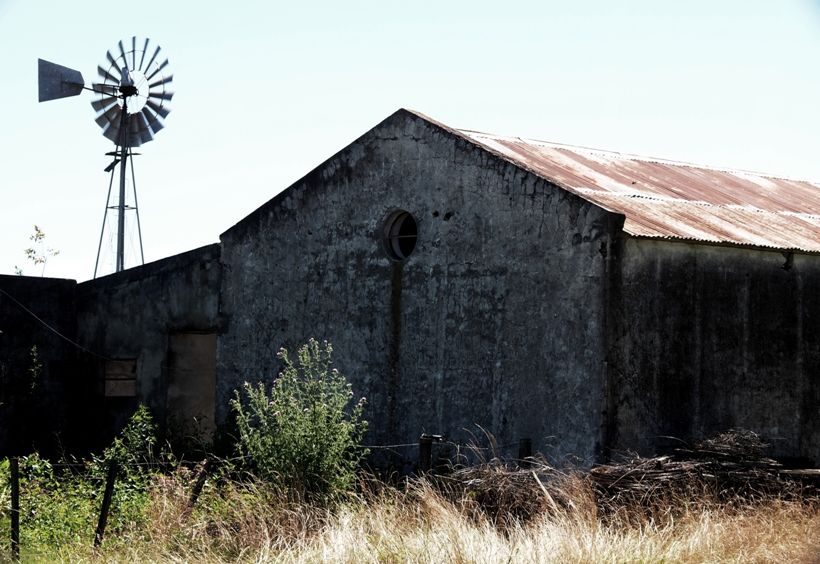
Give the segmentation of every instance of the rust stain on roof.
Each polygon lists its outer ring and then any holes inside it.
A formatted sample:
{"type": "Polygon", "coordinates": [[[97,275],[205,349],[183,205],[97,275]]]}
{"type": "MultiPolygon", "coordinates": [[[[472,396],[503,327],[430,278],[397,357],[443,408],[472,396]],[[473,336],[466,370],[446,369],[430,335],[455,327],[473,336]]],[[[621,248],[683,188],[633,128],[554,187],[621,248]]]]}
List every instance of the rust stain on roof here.
{"type": "Polygon", "coordinates": [[[639,237],[669,238],[820,252],[820,184],[806,181],[784,179],[751,172],[726,170],[518,138],[498,136],[466,130],[455,130],[460,134],[571,192],[608,210],[622,214],[626,217],[624,231],[639,237]]]}

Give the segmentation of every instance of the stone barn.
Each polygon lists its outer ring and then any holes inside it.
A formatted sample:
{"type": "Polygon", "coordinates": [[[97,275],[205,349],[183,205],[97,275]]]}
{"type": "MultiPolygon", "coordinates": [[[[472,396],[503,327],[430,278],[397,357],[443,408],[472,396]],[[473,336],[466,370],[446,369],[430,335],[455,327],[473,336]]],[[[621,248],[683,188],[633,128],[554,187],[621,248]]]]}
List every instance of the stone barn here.
{"type": "MultiPolygon", "coordinates": [[[[808,465],[820,460],[820,185],[805,182],[454,129],[411,111],[399,110],[221,235],[219,243],[110,276],[58,289],[71,295],[51,311],[73,321],[65,328],[79,347],[45,367],[43,378],[57,391],[69,377],[90,389],[69,428],[113,430],[139,401],[149,404],[170,436],[210,438],[229,421],[228,399],[242,382],[274,377],[280,367],[275,355],[279,346],[295,347],[312,337],[333,342],[338,367],[368,400],[369,444],[413,444],[424,431],[462,442],[486,429],[503,448],[531,438],[534,449],[559,460],[572,455],[589,465],[625,448],[647,453],[665,446],[671,437],[696,437],[738,426],[758,432],[771,443],[773,455],[808,465]]],[[[38,342],[43,325],[29,318],[0,334],[2,355],[23,343],[38,342]]],[[[13,277],[0,277],[0,323],[15,310],[13,277]]]]}

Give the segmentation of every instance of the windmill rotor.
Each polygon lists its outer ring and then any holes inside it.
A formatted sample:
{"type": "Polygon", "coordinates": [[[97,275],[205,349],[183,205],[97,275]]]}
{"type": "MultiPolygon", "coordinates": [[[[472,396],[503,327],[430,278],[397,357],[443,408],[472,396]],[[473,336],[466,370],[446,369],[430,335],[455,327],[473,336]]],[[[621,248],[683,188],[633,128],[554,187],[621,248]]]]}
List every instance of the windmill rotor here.
{"type": "Polygon", "coordinates": [[[169,105],[174,93],[168,90],[174,76],[167,73],[168,59],[160,57],[161,46],[149,47],[149,38],[140,43],[134,35],[129,46],[119,41],[114,55],[110,50],[106,52],[106,62],[96,68],[100,82],[93,83],[92,87],[98,98],[91,103],[97,115],[95,120],[102,129],[105,137],[120,146],[137,147],[152,140],[155,134],[165,126],[162,122],[170,111],[169,105]],[[125,126],[125,143],[121,130],[125,126]],[[123,120],[123,107],[128,119],[123,120]],[[128,125],[124,126],[123,121],[128,121],[128,125]]]}

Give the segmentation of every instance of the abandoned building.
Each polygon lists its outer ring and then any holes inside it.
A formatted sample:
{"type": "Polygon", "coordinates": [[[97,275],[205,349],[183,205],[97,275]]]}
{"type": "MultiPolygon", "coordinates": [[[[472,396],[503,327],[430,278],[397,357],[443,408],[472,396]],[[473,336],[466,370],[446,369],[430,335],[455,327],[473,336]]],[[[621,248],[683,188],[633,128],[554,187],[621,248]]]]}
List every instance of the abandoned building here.
{"type": "Polygon", "coordinates": [[[272,378],[278,372],[277,348],[295,347],[312,337],[333,342],[337,366],[368,401],[369,444],[413,444],[423,432],[441,434],[461,443],[484,428],[503,446],[530,437],[535,451],[559,458],[574,455],[589,465],[625,448],[649,454],[673,437],[698,437],[737,426],[759,432],[771,445],[771,454],[814,465],[820,458],[820,184],[454,129],[411,111],[399,110],[222,234],[218,243],[85,283],[63,280],[0,276],[0,445],[7,453],[57,439],[71,445],[85,437],[107,438],[139,402],[147,403],[169,436],[211,437],[230,419],[228,400],[241,382],[272,378]],[[31,345],[36,345],[41,370],[31,373],[31,345]]]}

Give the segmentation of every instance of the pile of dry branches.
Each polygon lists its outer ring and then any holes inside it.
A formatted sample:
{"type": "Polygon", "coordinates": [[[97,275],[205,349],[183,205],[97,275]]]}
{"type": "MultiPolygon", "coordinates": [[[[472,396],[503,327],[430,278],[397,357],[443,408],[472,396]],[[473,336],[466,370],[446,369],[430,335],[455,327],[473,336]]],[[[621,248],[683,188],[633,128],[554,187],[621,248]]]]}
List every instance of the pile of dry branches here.
{"type": "Polygon", "coordinates": [[[542,460],[529,459],[525,467],[495,459],[481,465],[456,469],[447,475],[426,476],[442,497],[463,508],[470,515],[484,518],[501,527],[514,522],[526,522],[537,516],[585,509],[610,515],[617,513],[637,514],[646,512],[668,514],[687,507],[711,504],[724,506],[743,505],[772,498],[817,497],[818,493],[783,477],[780,473],[781,465],[763,454],[767,446],[753,431],[731,430],[675,450],[672,455],[644,458],[636,455],[626,456],[618,462],[596,467],[587,472],[555,470],[542,460]]]}
{"type": "Polygon", "coordinates": [[[743,430],[731,430],[676,450],[671,455],[647,458],[637,456],[625,457],[622,461],[593,468],[588,474],[605,504],[634,502],[653,503],[665,496],[687,496],[722,503],[760,499],[767,497],[789,495],[795,486],[779,475],[780,464],[764,455],[766,446],[754,432],[743,430]]]}
{"type": "Polygon", "coordinates": [[[526,522],[537,516],[548,514],[556,514],[569,507],[577,504],[580,491],[585,489],[580,476],[557,471],[542,460],[529,459],[525,468],[495,459],[487,463],[458,469],[446,475],[428,476],[429,481],[441,496],[460,507],[469,515],[488,519],[494,524],[502,528],[509,524],[526,522]]]}

